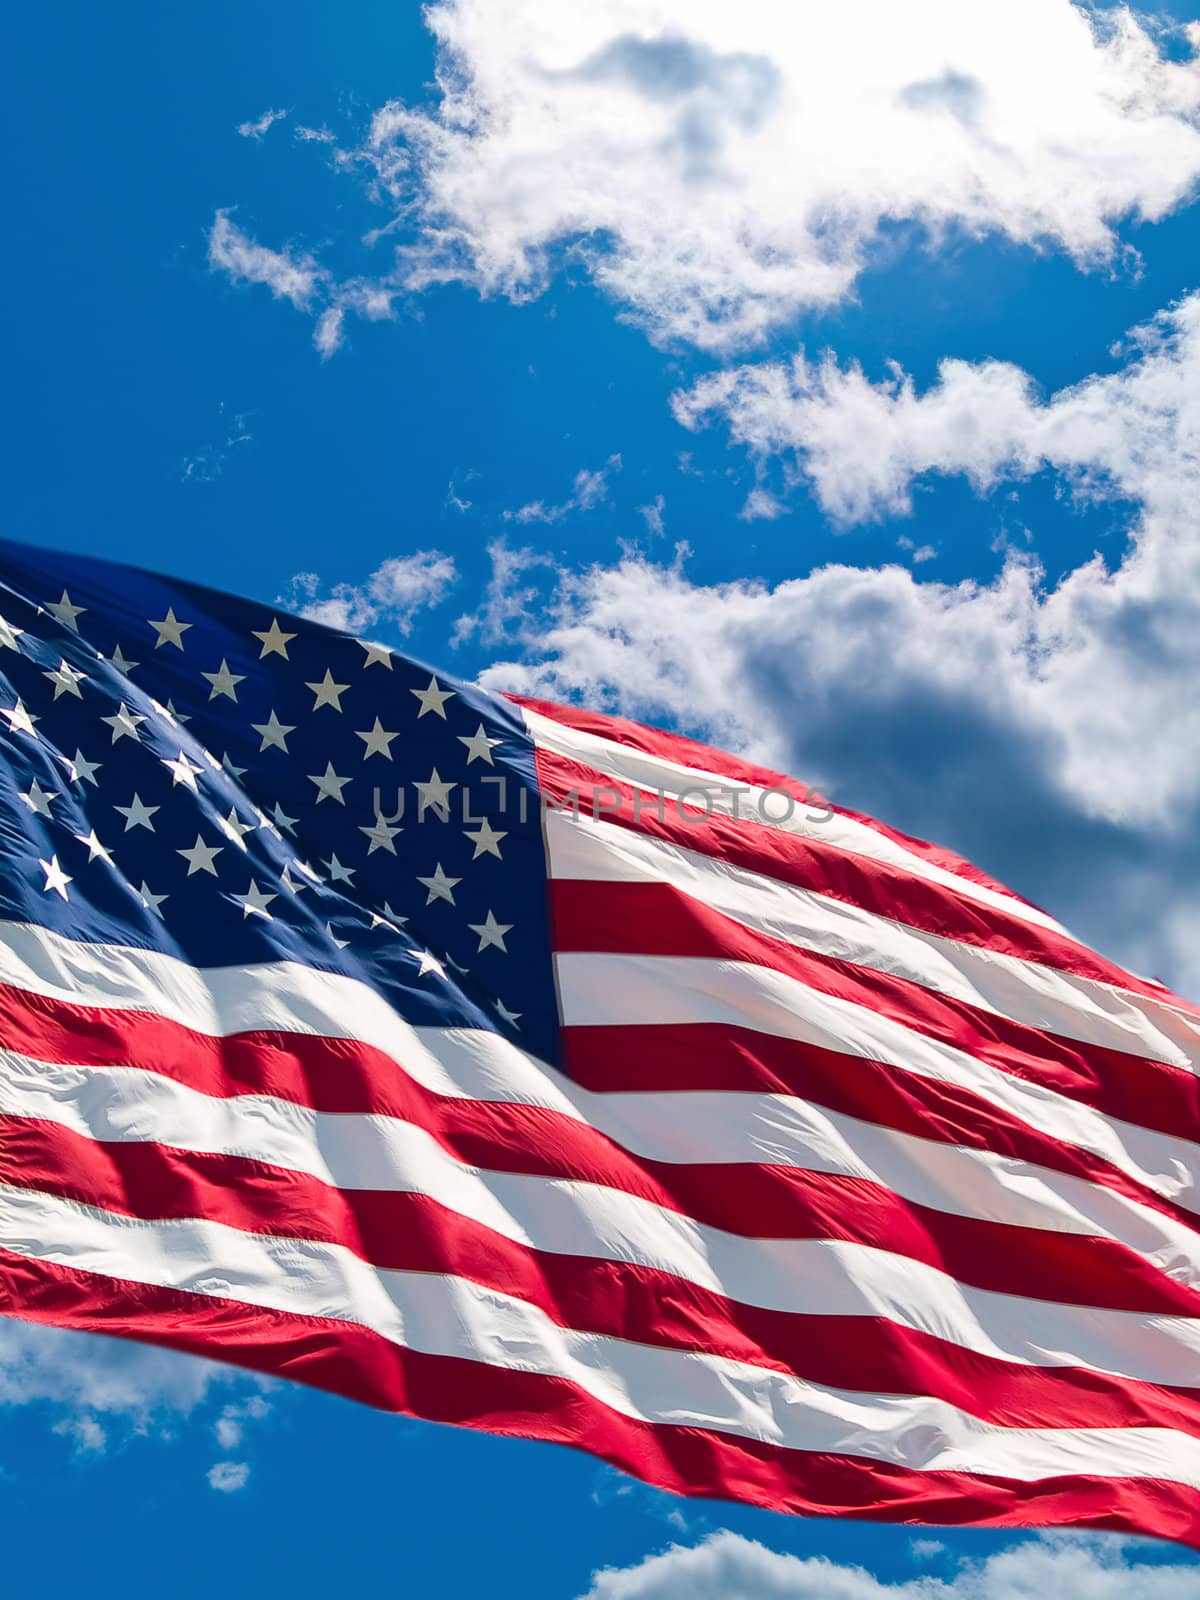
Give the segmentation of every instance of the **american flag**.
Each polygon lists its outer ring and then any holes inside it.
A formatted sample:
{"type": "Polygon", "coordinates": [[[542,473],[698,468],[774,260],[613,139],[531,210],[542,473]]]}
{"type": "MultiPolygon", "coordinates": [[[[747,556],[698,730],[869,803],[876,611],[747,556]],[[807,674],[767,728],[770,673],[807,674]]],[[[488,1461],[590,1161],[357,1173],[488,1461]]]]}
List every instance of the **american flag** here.
{"type": "Polygon", "coordinates": [[[1100,957],[1042,912],[955,856],[815,797],[793,780],[678,736],[573,708],[497,697],[387,649],[257,604],[98,561],[2,544],[0,563],[0,1310],[21,1318],[173,1345],[426,1418],[577,1445],[660,1487],[802,1512],[950,1523],[1092,1525],[1200,1541],[1200,1172],[1197,1009],[1100,957]]]}

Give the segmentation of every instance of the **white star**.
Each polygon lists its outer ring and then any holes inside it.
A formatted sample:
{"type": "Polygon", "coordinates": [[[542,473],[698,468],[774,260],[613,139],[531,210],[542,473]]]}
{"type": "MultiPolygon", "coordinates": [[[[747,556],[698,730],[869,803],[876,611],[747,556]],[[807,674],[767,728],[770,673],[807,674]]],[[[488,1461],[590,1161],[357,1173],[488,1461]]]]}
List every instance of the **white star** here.
{"type": "Polygon", "coordinates": [[[225,847],[207,845],[203,840],[201,835],[197,834],[195,845],[189,849],[179,849],[175,852],[189,862],[187,874],[188,878],[197,872],[205,872],[217,877],[217,870],[213,864],[216,857],[225,847]]]}
{"type": "Polygon", "coordinates": [[[75,606],[71,603],[68,592],[64,588],[61,600],[56,603],[48,604],[45,609],[50,613],[63,625],[74,631],[78,632],[77,621],[78,617],[84,613],[86,608],[75,606]]]}
{"type": "Polygon", "coordinates": [[[59,797],[56,792],[46,792],[42,790],[38,782],[34,780],[28,793],[21,793],[19,797],[23,800],[33,813],[47,818],[51,817],[50,803],[59,797]]]}
{"type": "Polygon", "coordinates": [[[383,906],[383,912],[385,916],[392,923],[402,926],[407,923],[408,918],[400,915],[392,909],[389,902],[385,899],[383,906]]]}
{"type": "Polygon", "coordinates": [[[172,775],[172,787],[182,783],[197,793],[195,778],[203,771],[202,767],[190,761],[184,752],[180,751],[176,758],[169,760],[162,758],[162,764],[172,775]]]}
{"type": "Polygon", "coordinates": [[[201,676],[211,684],[210,701],[222,695],[237,703],[236,685],[245,680],[243,675],[236,675],[232,673],[225,658],[223,657],[218,671],[214,673],[201,672],[201,676]]]}
{"type": "Polygon", "coordinates": [[[363,740],[365,744],[364,760],[378,753],[391,761],[390,743],[399,736],[397,732],[389,732],[383,729],[381,722],[377,715],[372,730],[356,732],[356,736],[363,740]]]}
{"type": "Polygon", "coordinates": [[[0,714],[8,719],[10,731],[26,733],[37,738],[34,724],[40,719],[28,712],[24,706],[22,701],[18,698],[14,707],[10,708],[0,708],[0,714]]]}
{"type": "Polygon", "coordinates": [[[253,636],[262,642],[259,660],[263,659],[269,654],[277,654],[288,661],[287,644],[298,635],[294,633],[284,632],[280,627],[278,619],[273,617],[270,628],[264,631],[252,630],[253,636]]]}
{"type": "Polygon", "coordinates": [[[419,791],[418,820],[423,820],[426,811],[432,809],[445,821],[448,815],[448,806],[450,793],[458,784],[441,780],[438,770],[434,768],[430,779],[424,782],[417,781],[413,786],[419,791]]]}
{"type": "Polygon", "coordinates": [[[295,725],[285,725],[280,722],[273,708],[267,722],[263,724],[252,724],[252,729],[261,735],[260,753],[271,747],[276,747],[287,753],[286,736],[295,730],[295,725]]]}
{"type": "Polygon", "coordinates": [[[305,684],[314,694],[314,711],[324,706],[331,706],[340,713],[342,709],[340,705],[340,695],[348,689],[349,685],[335,682],[328,668],[321,682],[309,682],[305,684]]]}
{"type": "Polygon", "coordinates": [[[51,671],[45,671],[42,675],[55,685],[54,700],[57,701],[64,692],[81,699],[83,698],[77,684],[86,680],[86,674],[72,667],[65,659],[61,657],[59,667],[51,671]]]}
{"type": "Polygon", "coordinates": [[[126,817],[125,833],[138,826],[144,827],[151,832],[155,831],[151,818],[161,808],[157,806],[147,806],[140,800],[140,796],[135,792],[129,807],[114,806],[114,810],[126,817]]]}
{"type": "Polygon", "coordinates": [[[186,715],[178,711],[174,708],[172,700],[168,699],[165,709],[168,715],[176,722],[181,725],[187,725],[192,719],[190,715],[186,715]]]}
{"type": "Polygon", "coordinates": [[[177,619],[172,606],[167,611],[165,618],[159,621],[148,619],[148,624],[159,634],[155,644],[156,650],[168,643],[183,651],[182,634],[194,625],[177,619]]]}
{"type": "Polygon", "coordinates": [[[430,971],[434,972],[445,981],[446,975],[443,964],[429,951],[414,951],[413,953],[419,964],[418,976],[426,975],[430,971]]]}
{"type": "Polygon", "coordinates": [[[0,647],[19,650],[16,640],[22,635],[23,630],[9,624],[6,619],[0,616],[0,647]]]}
{"type": "Polygon", "coordinates": [[[432,904],[435,899],[443,899],[454,906],[453,888],[463,880],[459,878],[450,878],[444,872],[439,861],[436,866],[435,874],[431,877],[418,877],[417,881],[428,889],[426,905],[432,904]]]}
{"type": "Polygon", "coordinates": [[[392,670],[391,652],[386,646],[359,639],[360,644],[366,653],[366,659],[363,664],[363,670],[375,664],[381,664],[392,670]]]}
{"type": "Polygon", "coordinates": [[[59,757],[65,762],[71,782],[86,782],[98,787],[95,775],[102,764],[89,762],[77,747],[73,760],[69,760],[64,757],[59,757]]]}
{"type": "Polygon", "coordinates": [[[236,782],[241,780],[247,769],[236,765],[232,761],[227,751],[222,757],[219,768],[232,777],[236,782]]]}
{"type": "Polygon", "coordinates": [[[283,810],[282,806],[277,802],[269,814],[276,826],[290,833],[294,833],[298,818],[287,815],[283,810]]]}
{"type": "Polygon", "coordinates": [[[110,866],[114,865],[109,851],[99,840],[93,828],[87,835],[79,834],[75,835],[76,839],[89,850],[89,862],[98,858],[102,859],[110,866]]]}
{"type": "Polygon", "coordinates": [[[230,840],[244,850],[247,848],[243,842],[244,836],[255,829],[255,823],[247,824],[242,822],[235,808],[231,808],[228,817],[216,817],[217,824],[230,840]]]}
{"type": "Polygon", "coordinates": [[[285,890],[294,895],[299,893],[309,886],[294,882],[290,875],[289,866],[285,865],[280,876],[280,880],[285,890]]]}
{"type": "Polygon", "coordinates": [[[512,1012],[497,998],[494,1003],[496,1011],[505,1022],[519,1031],[519,1018],[524,1014],[512,1012]]]}
{"type": "Polygon", "coordinates": [[[426,689],[413,689],[409,691],[420,701],[421,708],[418,714],[418,719],[431,711],[446,721],[444,706],[445,701],[454,696],[455,692],[442,690],[439,685],[436,676],[431,676],[430,683],[426,689]]]}
{"type": "Polygon", "coordinates": [[[336,949],[343,950],[348,947],[349,941],[340,939],[336,937],[332,929],[331,923],[327,922],[325,926],[325,930],[330,941],[336,949]]]}
{"type": "Polygon", "coordinates": [[[330,860],[323,862],[329,874],[330,881],[337,882],[352,883],[356,869],[351,869],[343,866],[337,858],[336,853],[332,853],[330,860]]]}
{"type": "Polygon", "coordinates": [[[318,793],[316,805],[328,798],[332,798],[342,805],[346,803],[341,791],[351,780],[339,777],[335,772],[331,762],[327,762],[327,767],[324,775],[309,775],[309,780],[316,785],[318,793]]]}
{"type": "Polygon", "coordinates": [[[515,925],[506,925],[498,923],[493,912],[489,910],[484,924],[468,924],[469,929],[479,935],[479,952],[490,946],[494,946],[507,954],[504,936],[515,925]]]}
{"type": "Polygon", "coordinates": [[[39,858],[38,864],[42,868],[46,878],[43,888],[43,892],[57,892],[64,901],[68,899],[67,886],[73,879],[65,873],[59,865],[56,854],[47,861],[39,858]]]}
{"type": "Polygon", "coordinates": [[[99,719],[113,728],[112,739],[113,745],[123,737],[131,737],[140,743],[139,724],[146,720],[146,716],[132,712],[122,703],[117,714],[99,719]]]}
{"type": "Polygon", "coordinates": [[[255,880],[251,879],[248,889],[245,894],[231,897],[242,905],[244,918],[253,914],[260,916],[266,920],[273,920],[267,908],[278,895],[260,889],[255,880]]]}
{"type": "Polygon", "coordinates": [[[127,676],[140,664],[135,661],[131,661],[126,658],[119,643],[115,648],[111,657],[105,658],[117,673],[127,676]]]}
{"type": "Polygon", "coordinates": [[[394,933],[399,933],[398,927],[386,917],[377,912],[372,911],[371,916],[370,930],[372,931],[379,927],[383,927],[394,933]]]}
{"type": "Polygon", "coordinates": [[[141,899],[144,907],[154,915],[161,917],[161,905],[169,895],[165,894],[158,895],[153,893],[143,878],[140,889],[136,891],[141,899]]]}
{"type": "Polygon", "coordinates": [[[469,737],[457,736],[458,742],[462,742],[468,751],[467,761],[468,767],[475,759],[481,759],[490,765],[495,765],[491,752],[494,747],[501,742],[498,738],[489,738],[481,721],[475,734],[469,737]]]}
{"type": "Polygon", "coordinates": [[[487,818],[481,820],[477,833],[466,831],[465,836],[473,841],[475,846],[473,861],[485,853],[493,855],[498,859],[502,859],[499,841],[508,836],[506,831],[493,829],[487,818]]]}
{"type": "Polygon", "coordinates": [[[368,855],[372,854],[378,849],[382,848],[395,856],[396,852],[392,841],[403,829],[387,824],[382,818],[377,818],[375,824],[369,827],[360,825],[359,829],[370,841],[368,855]]]}

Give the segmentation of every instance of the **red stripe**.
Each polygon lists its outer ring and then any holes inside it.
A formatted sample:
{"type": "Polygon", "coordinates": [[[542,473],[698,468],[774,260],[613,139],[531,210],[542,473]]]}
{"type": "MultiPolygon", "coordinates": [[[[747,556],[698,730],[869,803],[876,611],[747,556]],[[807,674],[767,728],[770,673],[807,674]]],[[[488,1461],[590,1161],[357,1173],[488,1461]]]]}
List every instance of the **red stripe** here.
{"type": "Polygon", "coordinates": [[[672,801],[658,808],[658,797],[539,747],[537,754],[539,784],[546,800],[591,817],[785,883],[813,891],[920,930],[1108,985],[1200,1019],[1200,1011],[1155,985],[1135,977],[1067,937],[1003,910],[962,896],[949,887],[905,872],[901,868],[838,848],[812,836],[788,832],[745,817],[706,814],[700,808],[672,801]]]}
{"type": "Polygon", "coordinates": [[[1035,1497],[1037,1523],[1113,1530],[1179,1540],[1200,1548],[1200,1510],[1194,1489],[1148,1479],[1054,1478],[1031,1484],[964,1473],[920,1472],[875,1461],[796,1451],[692,1428],[638,1422],[620,1416],[565,1379],[515,1372],[460,1359],[407,1352],[370,1331],[348,1325],[105,1278],[0,1252],[0,1303],[30,1320],[87,1331],[112,1332],[218,1359],[334,1392],[387,1410],[500,1434],[572,1444],[657,1487],[684,1495],[740,1500],[779,1511],[949,1525],[1028,1526],[1035,1497]]]}
{"type": "MultiPolygon", "coordinates": [[[[555,947],[558,951],[734,960],[780,973],[819,993],[854,1004],[1021,1080],[1180,1141],[1200,1138],[1200,1081],[1190,1073],[1111,1052],[1099,1052],[1106,1060],[1089,1059],[1090,1051],[929,990],[909,980],[799,947],[748,927],[667,884],[554,879],[551,890],[555,947]]],[[[971,1129],[987,1122],[1017,1129],[1026,1159],[1081,1174],[1157,1205],[1163,1204],[1157,1195],[1100,1157],[1088,1157],[1082,1167],[1075,1148],[1036,1131],[1028,1143],[1029,1128],[965,1089],[956,1091],[970,1114],[959,1132],[933,1135],[972,1143],[971,1129]]],[[[629,1072],[619,1045],[623,1034],[612,1036],[615,1067],[627,1083],[629,1072]]],[[[894,1125],[888,1117],[857,1109],[853,1114],[894,1125]]],[[[801,1082],[790,1091],[811,1098],[811,1086],[801,1082]]],[[[743,1070],[737,1089],[758,1086],[743,1070]]],[[[1195,1227],[1195,1212],[1171,1208],[1195,1227]]],[[[854,1056],[845,1060],[845,1077],[852,1080],[854,1056]]],[[[695,1086],[683,1080],[669,1085],[676,1090],[695,1086]]],[[[903,1072],[903,1062],[881,1070],[903,1072]]],[[[1016,1153],[1006,1138],[1004,1153],[1016,1153]]]]}
{"type": "Polygon", "coordinates": [[[626,719],[510,693],[505,697],[559,724],[677,764],[720,775],[740,784],[785,792],[815,812],[831,812],[859,823],[929,864],[1027,905],[1031,904],[963,858],[939,846],[891,828],[879,820],[830,801],[795,778],[752,763],[710,745],[626,719]]]}
{"type": "MultiPolygon", "coordinates": [[[[20,990],[7,996],[10,1047],[40,1060],[98,1066],[132,1064],[220,1098],[242,1093],[266,1093],[325,1112],[380,1112],[422,1127],[459,1160],[482,1169],[594,1183],[635,1195],[731,1234],[765,1238],[827,1238],[868,1244],[933,1265],[976,1287],[1038,1299],[1164,1314],[1200,1315],[1200,1294],[1116,1241],[975,1220],[904,1201],[879,1183],[780,1166],[679,1164],[637,1159],[594,1128],[546,1108],[441,1097],[410,1079],[391,1059],[358,1043],[303,1035],[240,1035],[218,1040],[139,1013],[91,1011],[35,996],[36,1006],[22,1008],[20,990]]],[[[748,1034],[754,1052],[784,1080],[820,1090],[831,1103],[872,1072],[877,1106],[902,1126],[938,1133],[937,1113],[962,1116],[951,1097],[913,1099],[916,1088],[935,1092],[945,1087],[913,1079],[911,1089],[889,1073],[831,1052],[748,1034]]],[[[639,1082],[695,1053],[719,1060],[745,1047],[738,1030],[683,1028],[622,1029],[622,1058],[639,1082]]],[[[583,1081],[612,1050],[610,1030],[565,1030],[571,1067],[583,1081]]]]}
{"type": "Polygon", "coordinates": [[[421,1194],[338,1190],[309,1175],[237,1157],[177,1150],[152,1143],[100,1143],[50,1123],[3,1119],[6,1159],[0,1166],[0,1183],[61,1196],[103,1210],[148,1220],[202,1218],[250,1233],[341,1245],[376,1267],[462,1277],[536,1305],[561,1326],[661,1346],[698,1350],[797,1375],[818,1384],[869,1392],[935,1396],[1000,1426],[1074,1428],[1144,1426],[1200,1428],[1200,1390],[1166,1388],[1077,1368],[1037,1368],[989,1357],[877,1317],[784,1313],[742,1303],[659,1270],[615,1261],[557,1254],[522,1246],[421,1194]]]}

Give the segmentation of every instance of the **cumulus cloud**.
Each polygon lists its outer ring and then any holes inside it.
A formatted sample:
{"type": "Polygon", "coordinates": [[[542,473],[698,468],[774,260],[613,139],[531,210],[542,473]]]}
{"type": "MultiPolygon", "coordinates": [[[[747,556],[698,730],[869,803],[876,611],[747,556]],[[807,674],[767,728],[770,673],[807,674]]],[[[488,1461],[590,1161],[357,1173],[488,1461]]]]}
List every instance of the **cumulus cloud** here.
{"type": "Polygon", "coordinates": [[[207,1474],[207,1480],[213,1490],[223,1493],[234,1493],[244,1488],[248,1480],[250,1469],[246,1462],[222,1461],[212,1465],[207,1474]]]}
{"type": "Polygon", "coordinates": [[[1200,172],[1200,70],[1194,60],[1167,59],[1152,29],[1124,7],[1097,13],[1065,0],[1015,0],[1003,7],[964,6],[957,0],[782,8],[773,0],[602,0],[583,8],[549,0],[518,0],[499,12],[484,0],[442,0],[426,13],[439,44],[439,99],[430,110],[392,102],[377,112],[359,156],[405,221],[394,277],[409,290],[452,279],[519,300],[541,292],[565,250],[653,337],[722,350],[753,341],[804,309],[831,305],[848,295],[882,227],[911,221],[933,238],[952,227],[1063,249],[1084,267],[1113,262],[1119,252],[1113,226],[1123,218],[1160,219],[1190,195],[1200,172]]]}
{"type": "Polygon", "coordinates": [[[629,1568],[609,1568],[595,1574],[583,1600],[1037,1600],[1049,1593],[1062,1600],[1179,1600],[1194,1598],[1200,1569],[1193,1563],[1172,1562],[1165,1548],[1119,1540],[1076,1536],[1030,1539],[977,1562],[963,1563],[955,1575],[944,1580],[926,1576],[895,1583],[882,1582],[860,1567],[843,1565],[821,1558],[801,1558],[780,1553],[729,1532],[719,1532],[694,1547],[674,1546],[629,1568]]]}
{"type": "Polygon", "coordinates": [[[287,590],[277,598],[278,603],[328,626],[359,634],[384,622],[403,635],[409,634],[417,613],[440,603],[458,579],[454,559],[437,550],[428,550],[386,560],[361,584],[337,582],[323,595],[320,576],[308,571],[293,576],[287,590]]]}
{"type": "Polygon", "coordinates": [[[901,374],[881,386],[833,363],[776,365],[734,373],[719,402],[737,437],[759,451],[786,450],[824,508],[846,520],[903,510],[919,473],[965,473],[981,490],[1005,477],[1053,470],[1074,495],[1113,496],[1141,507],[1123,559],[1113,571],[1097,556],[1049,586],[1031,555],[1011,554],[994,582],[922,581],[908,568],[828,566],[773,587],[751,581],[694,585],[679,562],[658,565],[637,557],[563,578],[552,615],[529,630],[527,657],[488,669],[487,683],[610,704],[636,715],[673,720],[793,770],[819,789],[963,850],[1128,964],[1200,993],[1200,755],[1200,297],[1191,298],[1139,333],[1124,367],[1044,400],[1017,368],[947,362],[935,387],[920,395],[901,374]]]}
{"type": "Polygon", "coordinates": [[[996,360],[973,364],[950,358],[941,362],[937,382],[922,394],[899,368],[882,383],[872,383],[857,364],[841,366],[833,355],[745,365],[709,375],[672,398],[677,420],[694,429],[717,417],[758,460],[781,455],[795,479],[803,479],[829,517],[844,525],[911,512],[913,483],[927,474],[963,474],[981,494],[1005,479],[1027,478],[1046,468],[1061,472],[1084,494],[1125,496],[1163,512],[1186,512],[1200,477],[1200,295],[1192,295],[1128,337],[1132,360],[1114,374],[1092,377],[1045,400],[1021,368],[996,360]]]}

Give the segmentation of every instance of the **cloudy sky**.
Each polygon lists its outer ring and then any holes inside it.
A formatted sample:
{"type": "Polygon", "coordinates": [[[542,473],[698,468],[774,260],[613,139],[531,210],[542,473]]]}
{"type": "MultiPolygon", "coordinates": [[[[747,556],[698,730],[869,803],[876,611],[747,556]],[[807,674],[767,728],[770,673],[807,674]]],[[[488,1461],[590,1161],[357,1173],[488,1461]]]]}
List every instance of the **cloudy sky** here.
{"type": "MultiPolygon", "coordinates": [[[[4,534],[162,568],[370,632],[467,677],[616,709],[743,749],[858,807],[964,852],[1124,963],[1200,998],[1200,715],[1200,11],[1181,3],[1143,14],[1058,0],[810,5],[807,0],[440,0],[129,4],[117,8],[25,7],[10,29],[1,108],[6,176],[4,534]]],[[[1127,1541],[946,1535],[797,1520],[655,1495],[570,1452],[424,1427],[190,1361],[0,1324],[0,1511],[11,1583],[46,1595],[140,1593],[168,1577],[180,1600],[225,1584],[304,1596],[356,1581],[403,1594],[519,1594],[527,1600],[1025,1600],[1175,1600],[1195,1593],[1197,1566],[1179,1552],[1127,1541]]]]}

